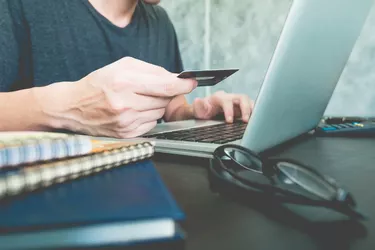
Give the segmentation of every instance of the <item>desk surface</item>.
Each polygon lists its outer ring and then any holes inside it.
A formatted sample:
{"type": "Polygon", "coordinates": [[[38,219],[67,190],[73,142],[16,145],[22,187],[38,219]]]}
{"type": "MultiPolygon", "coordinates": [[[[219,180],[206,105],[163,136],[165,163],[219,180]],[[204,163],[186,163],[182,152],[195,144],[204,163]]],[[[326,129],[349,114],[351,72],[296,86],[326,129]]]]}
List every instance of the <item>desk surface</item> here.
{"type": "Polygon", "coordinates": [[[315,167],[321,172],[334,178],[350,191],[357,202],[359,210],[370,217],[367,221],[358,223],[331,215],[330,211],[321,208],[291,207],[292,211],[284,207],[268,207],[250,206],[257,203],[256,199],[247,205],[213,193],[209,189],[207,178],[207,160],[186,157],[165,155],[156,155],[155,163],[166,184],[186,214],[188,219],[184,222],[183,227],[187,233],[187,250],[203,249],[207,250],[250,249],[254,250],[259,249],[302,249],[306,250],[313,249],[375,249],[375,139],[359,138],[355,139],[343,138],[308,138],[280,150],[274,154],[298,160],[315,167]],[[320,217],[326,214],[330,216],[319,221],[320,217]]]}

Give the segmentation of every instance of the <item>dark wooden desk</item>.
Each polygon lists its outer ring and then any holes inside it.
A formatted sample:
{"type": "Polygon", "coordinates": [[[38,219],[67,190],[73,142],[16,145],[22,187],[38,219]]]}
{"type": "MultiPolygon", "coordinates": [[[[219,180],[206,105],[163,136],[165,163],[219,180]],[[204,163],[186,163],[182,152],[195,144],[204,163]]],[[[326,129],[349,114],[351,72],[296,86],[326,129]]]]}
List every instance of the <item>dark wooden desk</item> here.
{"type": "Polygon", "coordinates": [[[295,208],[291,211],[282,207],[268,207],[256,206],[257,200],[249,201],[250,205],[242,204],[225,197],[214,194],[209,189],[207,178],[207,160],[186,157],[165,155],[156,155],[154,162],[168,187],[188,217],[183,226],[187,234],[186,249],[191,250],[208,250],[263,249],[291,250],[296,249],[344,249],[375,249],[375,139],[321,138],[308,138],[280,150],[274,154],[292,158],[313,166],[321,172],[335,178],[353,194],[361,211],[370,217],[368,221],[358,223],[348,220],[344,217],[331,217],[329,210],[301,207],[295,208]],[[329,217],[321,219],[326,213],[329,217]]]}

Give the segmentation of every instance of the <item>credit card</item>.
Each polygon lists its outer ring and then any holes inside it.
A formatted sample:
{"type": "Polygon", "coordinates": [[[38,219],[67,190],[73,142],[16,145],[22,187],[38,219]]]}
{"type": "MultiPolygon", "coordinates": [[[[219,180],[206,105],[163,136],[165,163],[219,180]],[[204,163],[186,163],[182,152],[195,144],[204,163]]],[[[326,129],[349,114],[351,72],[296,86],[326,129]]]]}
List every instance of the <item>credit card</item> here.
{"type": "Polygon", "coordinates": [[[215,85],[225,79],[239,70],[240,69],[216,69],[214,70],[199,70],[185,71],[181,72],[178,76],[179,78],[190,79],[194,79],[198,82],[198,86],[211,86],[215,85]]]}

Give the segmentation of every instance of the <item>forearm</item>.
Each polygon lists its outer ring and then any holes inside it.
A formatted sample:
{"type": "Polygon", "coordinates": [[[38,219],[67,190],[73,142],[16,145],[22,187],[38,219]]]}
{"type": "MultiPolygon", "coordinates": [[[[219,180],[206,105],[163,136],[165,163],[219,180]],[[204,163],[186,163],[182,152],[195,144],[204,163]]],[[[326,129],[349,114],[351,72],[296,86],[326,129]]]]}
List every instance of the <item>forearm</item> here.
{"type": "Polygon", "coordinates": [[[187,103],[185,97],[183,96],[177,96],[170,102],[166,109],[166,112],[164,118],[167,122],[174,121],[192,119],[194,118],[194,115],[192,106],[187,103]]]}
{"type": "Polygon", "coordinates": [[[4,93],[0,93],[0,131],[18,131],[22,130],[41,131],[51,131],[49,130],[64,128],[65,121],[61,120],[50,113],[46,112],[50,107],[58,107],[62,108],[65,104],[60,101],[64,99],[68,99],[64,92],[64,88],[56,89],[56,86],[46,86],[48,87],[33,88],[4,93]]]}
{"type": "Polygon", "coordinates": [[[36,100],[33,93],[33,89],[27,89],[18,91],[6,93],[0,93],[0,131],[29,130],[47,130],[49,127],[49,120],[47,116],[43,113],[36,100]]]}

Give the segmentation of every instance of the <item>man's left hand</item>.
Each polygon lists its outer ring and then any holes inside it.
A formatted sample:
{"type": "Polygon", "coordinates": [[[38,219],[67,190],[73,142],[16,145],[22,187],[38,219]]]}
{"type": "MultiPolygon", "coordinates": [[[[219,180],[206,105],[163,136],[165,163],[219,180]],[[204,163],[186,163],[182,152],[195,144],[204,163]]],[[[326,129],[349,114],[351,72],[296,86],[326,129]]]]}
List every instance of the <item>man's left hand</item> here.
{"type": "Polygon", "coordinates": [[[248,122],[254,106],[254,102],[246,95],[238,94],[233,94],[227,93],[223,91],[219,91],[208,97],[202,99],[200,98],[196,98],[193,104],[193,113],[195,118],[204,120],[211,119],[223,112],[227,123],[232,123],[234,119],[240,117],[244,122],[248,122]]]}

